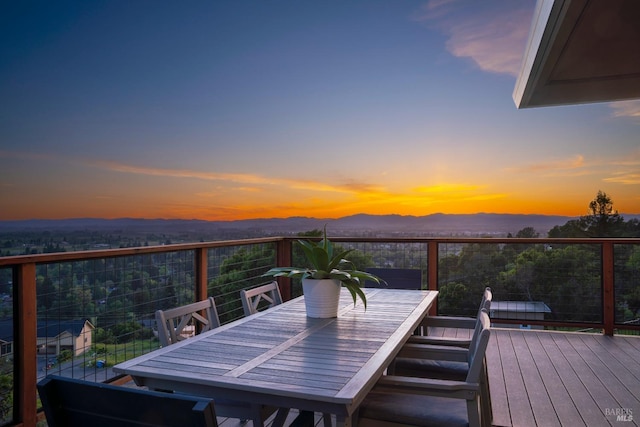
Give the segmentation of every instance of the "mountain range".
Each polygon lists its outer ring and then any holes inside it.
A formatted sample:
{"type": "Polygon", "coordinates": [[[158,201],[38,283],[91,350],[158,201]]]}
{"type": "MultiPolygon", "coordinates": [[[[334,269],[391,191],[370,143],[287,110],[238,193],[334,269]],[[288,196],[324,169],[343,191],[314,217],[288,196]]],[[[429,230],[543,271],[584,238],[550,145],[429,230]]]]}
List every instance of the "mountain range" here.
{"type": "MultiPolygon", "coordinates": [[[[476,214],[433,214],[424,216],[378,215],[360,214],[334,219],[302,217],[254,219],[229,221],[184,220],[180,219],[144,219],[128,218],[110,219],[86,218],[51,220],[41,219],[0,221],[0,232],[41,231],[84,231],[134,233],[220,233],[227,234],[234,231],[241,232],[245,236],[290,235],[321,228],[327,225],[328,235],[403,236],[452,236],[501,235],[514,234],[526,227],[533,227],[543,238],[555,225],[561,225],[578,217],[540,215],[480,213],[476,214]]],[[[626,220],[631,219],[623,215],[626,220]]]]}

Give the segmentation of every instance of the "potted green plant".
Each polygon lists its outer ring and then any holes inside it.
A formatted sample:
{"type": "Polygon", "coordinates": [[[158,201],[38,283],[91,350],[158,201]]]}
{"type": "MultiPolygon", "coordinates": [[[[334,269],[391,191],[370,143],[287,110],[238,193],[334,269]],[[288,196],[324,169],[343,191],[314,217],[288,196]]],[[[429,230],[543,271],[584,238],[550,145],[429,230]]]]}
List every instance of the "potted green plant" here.
{"type": "Polygon", "coordinates": [[[372,274],[357,270],[353,263],[345,258],[354,249],[342,250],[335,250],[333,244],[327,237],[325,225],[322,239],[318,241],[306,240],[297,240],[302,249],[310,267],[281,267],[271,268],[264,276],[298,278],[302,279],[303,291],[307,313],[308,317],[336,317],[339,303],[340,287],[344,286],[350,292],[355,305],[359,296],[362,301],[366,310],[367,299],[361,288],[366,280],[384,284],[383,280],[372,274]]]}

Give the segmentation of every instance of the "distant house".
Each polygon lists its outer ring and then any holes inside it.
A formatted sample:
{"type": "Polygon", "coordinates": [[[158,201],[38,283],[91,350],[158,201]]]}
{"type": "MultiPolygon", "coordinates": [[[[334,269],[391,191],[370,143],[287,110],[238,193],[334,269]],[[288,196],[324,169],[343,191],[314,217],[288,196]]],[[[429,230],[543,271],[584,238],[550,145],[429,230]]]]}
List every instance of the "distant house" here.
{"type": "Polygon", "coordinates": [[[70,350],[74,356],[78,356],[92,347],[92,334],[95,328],[93,324],[87,320],[71,320],[67,321],[38,322],[37,329],[37,353],[58,354],[63,350],[70,350]]]}
{"type": "Polygon", "coordinates": [[[9,320],[0,320],[0,357],[4,357],[13,353],[13,343],[14,339],[13,330],[13,322],[10,318],[9,320]]]}
{"type": "Polygon", "coordinates": [[[540,326],[530,325],[526,320],[545,320],[545,313],[551,313],[551,309],[542,301],[492,301],[490,308],[490,318],[496,318],[499,322],[499,319],[512,319],[523,320],[522,324],[506,324],[494,323],[494,326],[510,328],[533,329],[544,329],[540,326]]]}
{"type": "MultiPolygon", "coordinates": [[[[57,321],[51,321],[52,322],[37,321],[37,352],[58,355],[61,350],[69,349],[75,357],[81,354],[92,346],[92,333],[95,328],[93,324],[87,320],[79,320],[57,321]]],[[[14,340],[13,325],[13,319],[8,319],[0,320],[0,357],[4,357],[13,353],[13,344],[14,340]]]]}

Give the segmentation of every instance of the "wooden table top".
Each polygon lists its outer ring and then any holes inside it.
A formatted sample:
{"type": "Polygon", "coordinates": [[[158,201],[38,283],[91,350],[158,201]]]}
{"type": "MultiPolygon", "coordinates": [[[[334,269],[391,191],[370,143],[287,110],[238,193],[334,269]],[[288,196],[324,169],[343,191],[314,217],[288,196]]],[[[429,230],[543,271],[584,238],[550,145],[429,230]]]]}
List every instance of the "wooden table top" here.
{"type": "Polygon", "coordinates": [[[394,357],[397,352],[419,324],[437,296],[436,291],[397,290],[393,289],[365,289],[368,302],[366,312],[360,301],[354,306],[352,298],[345,289],[342,293],[338,318],[315,319],[306,317],[303,297],[298,298],[183,341],[116,365],[113,370],[118,373],[131,375],[138,385],[145,385],[151,388],[173,390],[214,397],[222,397],[258,403],[336,414],[339,422],[345,423],[345,417],[350,417],[394,357]]]}

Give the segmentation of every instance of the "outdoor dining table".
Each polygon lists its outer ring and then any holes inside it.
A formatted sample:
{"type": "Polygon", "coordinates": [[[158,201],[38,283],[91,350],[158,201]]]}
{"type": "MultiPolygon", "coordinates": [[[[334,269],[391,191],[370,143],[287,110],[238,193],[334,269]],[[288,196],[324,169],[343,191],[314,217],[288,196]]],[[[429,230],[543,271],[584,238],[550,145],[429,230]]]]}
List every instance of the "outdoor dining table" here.
{"type": "Polygon", "coordinates": [[[437,296],[437,291],[382,289],[364,289],[368,301],[366,311],[361,301],[354,304],[350,294],[343,289],[337,318],[319,319],[306,317],[303,296],[261,312],[224,325],[191,338],[121,363],[112,368],[117,373],[130,375],[137,385],[216,398],[221,398],[335,415],[337,425],[351,425],[356,418],[357,408],[394,358],[401,347],[418,326],[437,296]]]}

